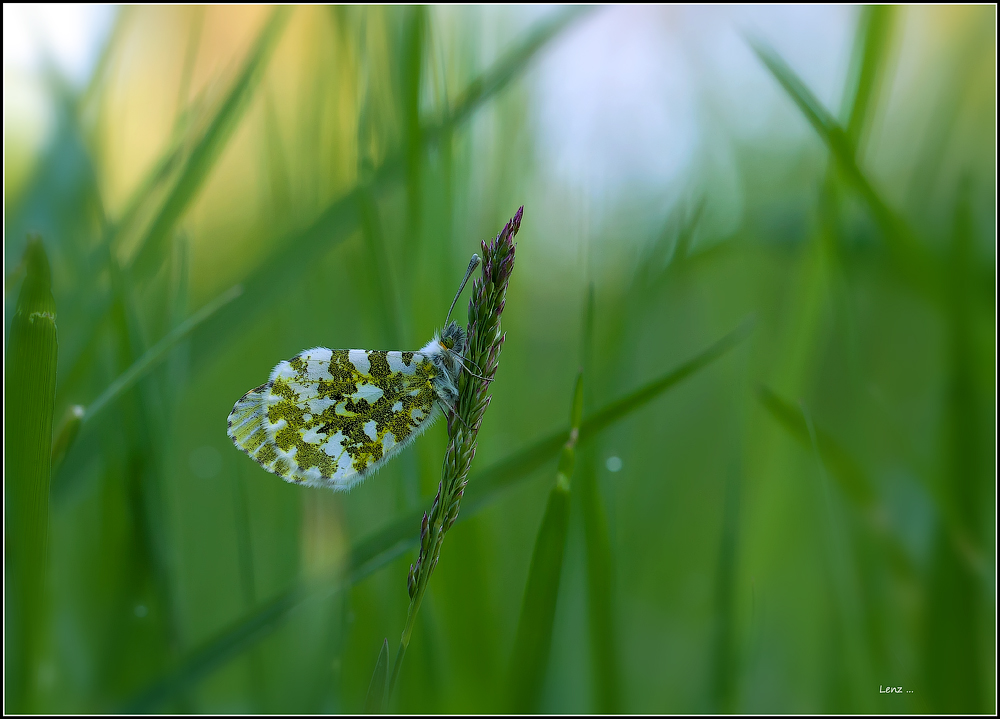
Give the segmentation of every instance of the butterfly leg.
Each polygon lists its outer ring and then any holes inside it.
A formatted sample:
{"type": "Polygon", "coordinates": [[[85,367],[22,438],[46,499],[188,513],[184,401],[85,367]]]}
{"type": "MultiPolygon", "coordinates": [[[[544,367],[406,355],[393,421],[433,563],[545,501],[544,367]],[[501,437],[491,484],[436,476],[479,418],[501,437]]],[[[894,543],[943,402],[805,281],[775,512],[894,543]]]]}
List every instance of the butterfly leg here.
{"type": "Polygon", "coordinates": [[[450,404],[446,398],[439,396],[438,400],[445,412],[445,414],[448,419],[450,424],[451,417],[456,417],[471,433],[471,428],[460,415],[457,410],[457,405],[450,404]]]}

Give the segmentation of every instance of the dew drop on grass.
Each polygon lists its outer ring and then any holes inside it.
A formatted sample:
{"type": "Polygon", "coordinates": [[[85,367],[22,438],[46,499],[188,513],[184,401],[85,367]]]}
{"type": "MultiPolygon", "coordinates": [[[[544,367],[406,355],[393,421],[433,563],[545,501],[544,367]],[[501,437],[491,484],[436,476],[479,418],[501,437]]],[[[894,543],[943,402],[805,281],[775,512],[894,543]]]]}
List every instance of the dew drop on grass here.
{"type": "Polygon", "coordinates": [[[621,458],[617,456],[610,456],[606,461],[606,467],[610,472],[615,473],[620,471],[623,467],[623,462],[621,458]]]}

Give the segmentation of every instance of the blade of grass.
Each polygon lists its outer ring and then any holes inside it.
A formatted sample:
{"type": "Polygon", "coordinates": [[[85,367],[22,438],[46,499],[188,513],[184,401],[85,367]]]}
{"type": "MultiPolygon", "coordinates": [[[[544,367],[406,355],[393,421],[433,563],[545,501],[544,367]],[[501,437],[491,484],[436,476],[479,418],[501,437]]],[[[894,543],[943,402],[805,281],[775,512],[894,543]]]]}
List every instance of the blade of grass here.
{"type": "MultiPolygon", "coordinates": [[[[871,478],[858,461],[838,442],[822,428],[814,425],[816,450],[825,468],[835,481],[839,490],[864,519],[887,553],[891,566],[904,577],[912,579],[917,576],[916,569],[910,556],[887,523],[888,514],[877,497],[871,478]]],[[[787,401],[762,384],[758,389],[758,400],[769,413],[796,441],[804,449],[812,452],[813,442],[809,424],[801,408],[787,401]]]]}
{"type": "MultiPolygon", "coordinates": [[[[59,450],[59,463],[52,466],[55,475],[67,453],[71,448],[77,432],[83,425],[88,423],[104,409],[115,402],[167,357],[170,350],[201,324],[243,293],[242,285],[235,285],[205,305],[197,312],[173,329],[156,344],[148,350],[114,381],[88,406],[84,408],[84,413],[78,420],[79,426],[73,427],[67,425],[72,431],[72,436],[64,436],[62,432],[56,437],[60,440],[59,450]]],[[[56,492],[61,483],[57,477],[56,492]]]]}
{"type": "Polygon", "coordinates": [[[569,7],[556,13],[549,19],[541,21],[529,31],[522,43],[499,61],[488,71],[472,82],[457,97],[448,116],[436,125],[426,124],[425,135],[435,138],[445,129],[463,122],[476,109],[484,102],[502,89],[513,79],[520,74],[536,54],[570,25],[590,12],[592,8],[584,6],[569,7]]]}
{"type": "Polygon", "coordinates": [[[507,700],[511,713],[537,713],[549,659],[569,518],[571,481],[575,460],[575,452],[583,410],[583,384],[581,371],[577,377],[571,414],[571,427],[569,437],[562,449],[554,485],[550,491],[545,512],[534,546],[510,663],[507,700]]]}
{"type": "Polygon", "coordinates": [[[363,187],[358,196],[362,232],[368,252],[371,271],[374,276],[374,303],[378,310],[381,326],[385,328],[385,338],[387,346],[394,347],[401,346],[400,339],[398,303],[396,297],[396,287],[382,229],[377,207],[370,191],[367,187],[363,187]]]}
{"type": "MultiPolygon", "coordinates": [[[[244,330],[246,325],[257,320],[261,313],[273,308],[271,301],[275,295],[301,275],[304,268],[348,238],[360,226],[361,216],[358,205],[362,188],[358,184],[330,204],[308,225],[269,244],[275,248],[243,282],[247,292],[243,301],[235,303],[196,334],[195,351],[202,354],[210,354],[228,345],[233,334],[244,330]]],[[[464,121],[526,69],[531,60],[557,35],[585,13],[587,9],[570,8],[541,23],[528,34],[524,41],[466,87],[447,116],[438,122],[429,120],[421,122],[421,140],[425,148],[464,121]]],[[[400,150],[389,156],[366,180],[375,200],[394,183],[405,177],[405,158],[400,150]]]]}
{"type": "Polygon", "coordinates": [[[737,699],[738,667],[736,624],[736,589],[740,499],[742,479],[740,465],[741,457],[735,457],[727,473],[721,537],[715,589],[715,621],[710,676],[710,713],[734,713],[737,699]]]}
{"type": "MultiPolygon", "coordinates": [[[[190,243],[186,233],[176,233],[175,238],[168,299],[168,326],[172,331],[183,324],[188,314],[188,305],[190,293],[190,243]]],[[[184,386],[187,373],[187,361],[190,351],[190,344],[180,340],[169,352],[163,373],[165,386],[168,391],[169,402],[167,408],[169,417],[174,417],[184,386]]]]}
{"type": "Polygon", "coordinates": [[[181,117],[187,109],[191,82],[194,68],[200,46],[206,10],[205,6],[196,6],[191,9],[191,17],[183,65],[181,72],[181,78],[178,88],[175,125],[181,123],[181,117]]]}
{"type": "Polygon", "coordinates": [[[364,714],[383,714],[385,709],[385,698],[388,664],[388,640],[384,638],[366,697],[364,709],[364,714]]]}
{"type": "Polygon", "coordinates": [[[912,229],[881,197],[857,163],[854,146],[847,133],[798,76],[771,47],[758,40],[750,40],[751,47],[782,86],[826,144],[846,179],[858,192],[881,229],[894,267],[913,289],[940,302],[941,296],[939,282],[934,271],[935,259],[929,250],[920,243],[912,229]]]}
{"type": "Polygon", "coordinates": [[[264,26],[239,75],[213,118],[187,158],[184,167],[166,200],[133,254],[129,269],[137,277],[146,276],[159,266],[158,259],[162,257],[170,232],[199,190],[239,123],[254,94],[283,28],[291,12],[291,8],[283,6],[274,10],[264,26]]]}
{"type": "MultiPolygon", "coordinates": [[[[957,530],[966,543],[980,547],[982,507],[986,480],[984,433],[979,418],[983,416],[979,395],[989,396],[990,390],[979,390],[976,385],[971,276],[975,244],[970,184],[967,179],[960,184],[949,256],[949,377],[943,424],[943,475],[940,481],[940,492],[954,524],[951,535],[957,530]]],[[[925,636],[922,672],[927,694],[925,701],[929,711],[943,713],[979,713],[988,710],[980,667],[980,638],[988,632],[988,626],[981,626],[983,592],[975,572],[964,560],[962,542],[939,531],[934,541],[934,552],[928,584],[928,604],[924,618],[925,636]]]]}
{"type": "Polygon", "coordinates": [[[845,109],[847,118],[846,131],[849,142],[857,148],[871,115],[870,107],[877,96],[883,67],[883,62],[892,26],[894,9],[887,5],[868,5],[861,9],[856,51],[859,61],[856,84],[845,109]]]}
{"type": "Polygon", "coordinates": [[[134,8],[127,6],[121,6],[117,10],[111,31],[104,43],[86,86],[80,94],[77,104],[79,108],[85,107],[96,97],[106,81],[107,74],[116,50],[120,47],[128,22],[134,12],[134,8]]]}
{"type": "MultiPolygon", "coordinates": [[[[841,490],[850,501],[864,511],[870,511],[876,502],[876,496],[870,479],[865,471],[841,445],[821,429],[817,429],[817,445],[825,465],[830,469],[841,490]]],[[[809,428],[800,408],[785,400],[762,384],[758,389],[758,399],[765,408],[796,440],[800,445],[807,449],[811,447],[809,428]]]]}
{"type": "Polygon", "coordinates": [[[113,402],[145,375],[163,359],[169,349],[193,330],[225,306],[240,296],[243,292],[242,285],[236,285],[205,305],[197,312],[162,338],[159,342],[142,355],[133,365],[108,386],[94,402],[89,405],[83,418],[84,423],[91,421],[100,411],[113,402]]]}
{"type": "Polygon", "coordinates": [[[25,253],[26,276],[20,292],[10,330],[6,361],[5,392],[4,450],[6,611],[5,616],[5,709],[21,713],[35,711],[32,698],[43,627],[45,603],[46,548],[48,529],[50,469],[57,352],[56,307],[52,294],[49,263],[41,237],[29,238],[25,253]]]}
{"type": "MultiPolygon", "coordinates": [[[[130,574],[133,581],[125,587],[118,600],[131,604],[144,594],[144,584],[151,592],[146,595],[154,609],[149,615],[150,636],[142,638],[122,624],[116,624],[108,636],[104,660],[105,691],[112,693],[128,692],[130,688],[125,667],[135,671],[142,663],[148,676],[160,671],[165,659],[180,652],[183,620],[177,600],[172,550],[175,545],[170,538],[165,513],[162,486],[168,471],[164,459],[168,448],[163,393],[160,378],[144,371],[134,393],[121,392],[128,397],[122,418],[129,426],[125,433],[128,511],[135,520],[126,543],[132,548],[136,571],[130,574]]],[[[115,254],[108,252],[107,263],[116,310],[114,317],[122,364],[130,367],[147,352],[146,333],[131,279],[122,269],[115,254]]],[[[189,698],[182,697],[178,709],[190,710],[189,698]]],[[[81,423],[87,422],[86,410],[81,423]]],[[[162,304],[168,315],[167,303],[162,304]]]]}
{"type": "Polygon", "coordinates": [[[428,19],[426,9],[422,6],[413,6],[406,23],[404,49],[401,57],[402,65],[401,73],[402,77],[401,100],[402,106],[406,176],[408,242],[403,246],[410,261],[419,256],[422,236],[422,188],[421,177],[424,148],[422,140],[422,124],[420,114],[420,97],[428,19]]]}
{"type": "MultiPolygon", "coordinates": [[[[620,702],[620,686],[617,633],[614,619],[613,596],[613,568],[611,542],[604,502],[598,485],[596,452],[592,442],[581,447],[578,486],[584,528],[587,586],[587,603],[594,702],[596,711],[603,714],[617,713],[620,702]]],[[[593,281],[589,285],[584,313],[583,346],[584,372],[592,372],[595,313],[595,295],[593,281]]]]}
{"type": "MultiPolygon", "coordinates": [[[[403,516],[353,547],[349,555],[347,577],[343,584],[332,584],[329,580],[308,584],[298,584],[249,615],[239,619],[200,646],[189,652],[174,670],[152,684],[126,705],[125,712],[136,713],[150,711],[196,682],[270,633],[288,613],[308,597],[320,592],[330,594],[360,581],[416,544],[419,538],[414,531],[423,516],[422,508],[403,516]]],[[[472,476],[459,520],[467,519],[497,500],[503,490],[523,479],[557,455],[569,436],[569,429],[551,434],[472,476]]],[[[748,336],[753,322],[748,318],[736,329],[687,362],[630,394],[598,410],[582,421],[580,427],[580,440],[590,437],[635,411],[722,355],[748,336]]]]}
{"type": "Polygon", "coordinates": [[[82,424],[82,419],[85,413],[85,408],[80,405],[70,405],[66,410],[59,424],[53,434],[53,439],[51,455],[51,471],[54,475],[63,460],[67,452],[74,442],[82,424]]]}
{"type": "MultiPolygon", "coordinates": [[[[156,252],[147,249],[146,269],[152,271],[159,267],[166,256],[167,239],[174,224],[183,212],[235,128],[263,71],[267,58],[266,50],[274,45],[285,17],[276,10],[267,23],[241,74],[234,83],[226,99],[211,119],[206,122],[204,132],[194,139],[188,136],[194,110],[202,104],[197,99],[178,114],[167,147],[131,193],[119,218],[106,225],[101,242],[93,253],[101,264],[107,263],[106,255],[113,251],[120,238],[164,191],[168,196],[132,255],[132,268],[143,248],[149,246],[154,229],[159,247],[156,252]],[[163,188],[171,178],[173,182],[169,189],[163,188]]],[[[113,302],[112,297],[106,296],[97,301],[83,316],[86,325],[80,334],[84,337],[94,337],[100,325],[107,320],[113,302]]],[[[71,353],[70,370],[64,374],[68,378],[75,377],[80,365],[86,361],[87,346],[71,353]]],[[[118,17],[123,20],[126,14],[123,10],[118,17]]],[[[61,380],[59,391],[65,389],[61,380]]],[[[188,54],[192,54],[192,41],[188,54]]]]}
{"type": "Polygon", "coordinates": [[[830,489],[829,474],[819,447],[815,425],[805,403],[800,401],[799,408],[807,429],[809,440],[809,449],[816,461],[822,542],[825,558],[823,563],[831,597],[832,623],[835,638],[834,653],[836,663],[833,667],[832,683],[838,692],[836,707],[848,712],[870,711],[870,694],[861,690],[865,678],[872,676],[870,657],[864,650],[860,635],[866,624],[862,618],[855,574],[852,570],[844,528],[849,525],[841,518],[830,489]]]}
{"type": "Polygon", "coordinates": [[[620,684],[616,626],[614,608],[614,577],[611,541],[605,504],[600,492],[596,468],[596,457],[592,450],[582,456],[588,461],[581,468],[578,484],[583,517],[587,576],[587,601],[591,648],[592,673],[594,684],[595,712],[602,714],[618,713],[620,705],[620,684]]]}

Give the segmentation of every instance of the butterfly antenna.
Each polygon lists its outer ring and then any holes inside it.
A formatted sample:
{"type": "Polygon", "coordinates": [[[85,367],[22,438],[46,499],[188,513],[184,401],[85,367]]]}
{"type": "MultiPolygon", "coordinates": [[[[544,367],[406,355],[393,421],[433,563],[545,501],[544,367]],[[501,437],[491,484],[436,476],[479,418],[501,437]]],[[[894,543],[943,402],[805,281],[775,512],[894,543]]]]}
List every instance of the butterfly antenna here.
{"type": "Polygon", "coordinates": [[[479,256],[474,253],[471,259],[464,278],[452,303],[445,321],[444,326],[447,327],[450,319],[451,314],[467,282],[473,271],[477,268],[481,261],[479,256]]]}

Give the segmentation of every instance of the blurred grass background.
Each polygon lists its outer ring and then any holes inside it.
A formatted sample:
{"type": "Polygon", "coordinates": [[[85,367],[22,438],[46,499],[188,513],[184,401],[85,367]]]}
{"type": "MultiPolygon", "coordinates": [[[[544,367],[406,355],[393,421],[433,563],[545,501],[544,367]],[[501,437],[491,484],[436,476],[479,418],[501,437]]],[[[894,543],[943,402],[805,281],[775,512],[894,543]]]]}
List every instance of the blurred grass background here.
{"type": "Polygon", "coordinates": [[[86,408],[78,434],[51,476],[45,627],[25,706],[36,711],[359,712],[384,638],[393,646],[406,618],[406,573],[422,513],[435,493],[446,432],[439,424],[373,479],[346,495],[284,484],[232,448],[224,424],[235,399],[264,380],[273,365],[305,348],[419,348],[441,321],[470,254],[523,204],[526,208],[503,323],[508,335],[463,514],[442,551],[391,706],[402,712],[498,711],[508,704],[507,674],[536,534],[551,486],[578,370],[584,368],[584,418],[692,359],[753,314],[750,337],[600,432],[581,435],[548,658],[536,710],[548,712],[991,712],[995,710],[995,326],[995,7],[538,9],[478,7],[132,7],[112,10],[84,69],[62,63],[59,43],[18,65],[5,6],[5,342],[22,281],[28,233],[43,237],[59,320],[55,426],[74,404],[86,408]],[[552,450],[528,457],[542,437],[552,450]]]}

